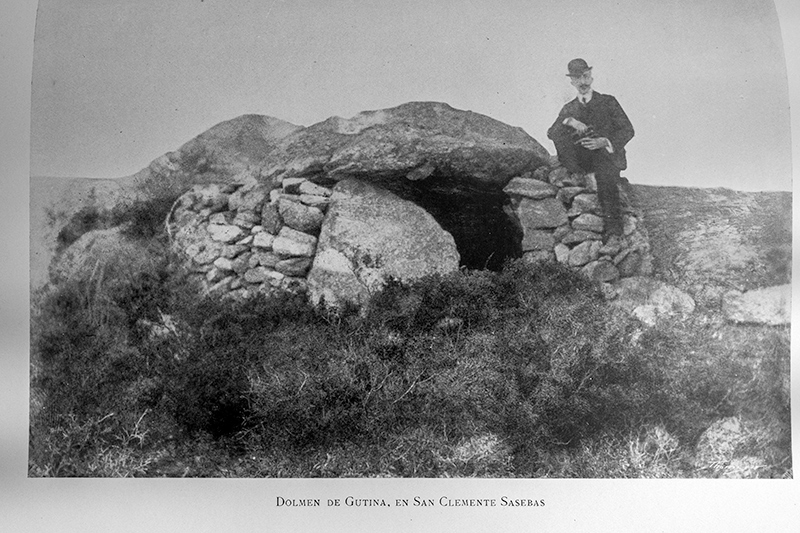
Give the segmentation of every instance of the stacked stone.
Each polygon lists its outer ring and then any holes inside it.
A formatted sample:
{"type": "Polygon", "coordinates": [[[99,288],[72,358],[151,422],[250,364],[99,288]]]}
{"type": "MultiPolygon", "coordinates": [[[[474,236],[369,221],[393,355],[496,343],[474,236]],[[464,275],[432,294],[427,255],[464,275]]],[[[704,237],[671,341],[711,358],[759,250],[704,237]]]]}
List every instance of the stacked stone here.
{"type": "Polygon", "coordinates": [[[557,261],[578,271],[595,281],[610,282],[622,277],[650,274],[649,243],[640,217],[632,208],[625,192],[621,190],[624,228],[622,238],[603,243],[603,221],[594,181],[591,175],[574,174],[559,166],[541,167],[534,172],[513,178],[504,189],[510,200],[510,215],[518,221],[523,233],[522,248],[524,260],[535,262],[557,261]]]}
{"type": "Polygon", "coordinates": [[[275,291],[306,292],[306,275],[312,263],[324,215],[330,200],[331,190],[300,178],[285,179],[280,188],[272,189],[256,183],[223,185],[213,184],[196,186],[179,198],[168,221],[173,246],[189,258],[189,268],[201,281],[207,293],[245,297],[261,292],[272,295],[275,291]]]}

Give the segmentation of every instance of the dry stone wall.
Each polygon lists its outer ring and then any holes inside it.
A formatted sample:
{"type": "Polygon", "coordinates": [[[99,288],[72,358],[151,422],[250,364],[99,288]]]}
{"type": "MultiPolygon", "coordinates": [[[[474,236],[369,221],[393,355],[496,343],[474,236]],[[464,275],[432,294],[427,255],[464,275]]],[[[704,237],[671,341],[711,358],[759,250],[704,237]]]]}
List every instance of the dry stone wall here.
{"type": "Polygon", "coordinates": [[[535,171],[512,179],[503,190],[511,198],[507,213],[519,223],[523,234],[522,249],[524,259],[533,262],[557,261],[578,271],[595,281],[610,282],[623,277],[650,275],[652,268],[649,242],[640,214],[633,208],[626,186],[621,186],[624,228],[622,239],[602,243],[603,221],[593,175],[574,174],[559,166],[543,166],[535,171]]]}
{"type": "Polygon", "coordinates": [[[307,291],[306,275],[312,264],[324,215],[330,200],[331,190],[303,179],[291,178],[284,180],[281,188],[273,189],[257,183],[223,185],[215,184],[196,186],[179,198],[168,219],[168,228],[174,247],[187,257],[190,271],[201,280],[206,292],[242,297],[261,292],[269,294],[277,290],[303,293],[307,291]]]}
{"type": "MultiPolygon", "coordinates": [[[[242,297],[261,292],[288,291],[308,294],[313,302],[350,300],[361,305],[368,294],[381,287],[385,276],[408,280],[431,273],[457,270],[459,254],[452,239],[425,210],[384,190],[357,180],[344,180],[331,189],[302,178],[285,178],[277,188],[251,180],[243,184],[198,184],[178,199],[167,223],[173,245],[187,257],[190,269],[209,293],[242,297]]],[[[545,167],[510,180],[504,189],[509,199],[506,214],[521,227],[523,259],[530,261],[558,261],[598,282],[612,282],[620,278],[647,275],[651,272],[650,247],[641,217],[632,207],[623,186],[624,236],[616,242],[602,243],[603,221],[592,176],[571,174],[561,167],[545,167]]]]}

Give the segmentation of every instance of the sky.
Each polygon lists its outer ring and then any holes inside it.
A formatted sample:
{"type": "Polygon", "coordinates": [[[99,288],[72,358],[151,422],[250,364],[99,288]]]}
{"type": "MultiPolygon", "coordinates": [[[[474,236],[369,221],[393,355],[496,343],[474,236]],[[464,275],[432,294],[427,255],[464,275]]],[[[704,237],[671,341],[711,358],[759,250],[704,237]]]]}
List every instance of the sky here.
{"type": "Polygon", "coordinates": [[[566,75],[566,63],[581,56],[594,68],[595,90],[617,96],[637,131],[628,148],[628,179],[641,184],[731,188],[743,190],[791,190],[791,167],[789,100],[785,60],[776,8],[770,0],[608,0],[603,2],[524,0],[272,0],[136,0],[40,0],[36,22],[31,103],[31,175],[110,178],[130,175],[217,123],[246,113],[267,114],[305,127],[335,115],[349,118],[360,111],[391,107],[410,101],[443,101],[458,109],[471,110],[522,128],[554,154],[546,133],[562,105],[575,95],[566,75]]]}

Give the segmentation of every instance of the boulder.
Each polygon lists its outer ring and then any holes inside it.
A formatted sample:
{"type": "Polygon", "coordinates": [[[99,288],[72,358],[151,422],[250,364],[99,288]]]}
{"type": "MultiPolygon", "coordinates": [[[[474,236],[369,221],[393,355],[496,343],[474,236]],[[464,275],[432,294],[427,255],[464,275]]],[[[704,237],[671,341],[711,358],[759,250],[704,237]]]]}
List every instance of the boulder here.
{"type": "Polygon", "coordinates": [[[733,291],[724,294],[722,301],[722,311],[727,320],[738,323],[750,323],[770,325],[785,325],[791,323],[791,284],[776,286],[743,292],[733,291]]]}
{"type": "Polygon", "coordinates": [[[307,279],[310,299],[316,305],[322,303],[335,307],[347,301],[359,305],[365,303],[369,295],[381,289],[390,277],[405,283],[432,274],[444,274],[458,270],[460,257],[452,236],[443,230],[430,214],[413,203],[399,198],[393,193],[358,180],[347,179],[335,186],[327,216],[322,228],[315,258],[307,279]]]}
{"type": "Polygon", "coordinates": [[[511,178],[536,169],[549,161],[550,153],[523,130],[477,113],[455,109],[444,103],[432,102],[411,102],[393,108],[362,112],[350,119],[333,117],[288,136],[281,141],[279,149],[269,153],[261,174],[280,183],[286,178],[314,176],[324,172],[328,178],[338,180],[355,177],[365,180],[389,176],[395,179],[424,181],[433,176],[445,175],[455,177],[465,185],[503,187],[511,178]]]}

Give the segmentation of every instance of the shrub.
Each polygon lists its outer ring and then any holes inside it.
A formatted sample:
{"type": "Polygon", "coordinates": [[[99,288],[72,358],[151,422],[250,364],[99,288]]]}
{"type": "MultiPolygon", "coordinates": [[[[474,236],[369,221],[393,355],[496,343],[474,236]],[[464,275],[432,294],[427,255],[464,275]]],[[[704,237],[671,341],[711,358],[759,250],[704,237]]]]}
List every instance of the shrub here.
{"type": "Polygon", "coordinates": [[[111,212],[95,205],[89,205],[82,208],[71,217],[67,223],[59,231],[57,235],[57,251],[62,251],[80,238],[81,236],[90,231],[100,229],[106,229],[115,226],[111,212]]]}
{"type": "Polygon", "coordinates": [[[166,218],[179,195],[171,191],[170,194],[143,199],[136,200],[132,202],[115,206],[112,212],[111,217],[114,225],[124,225],[123,234],[128,237],[140,240],[147,240],[164,234],[166,218]]]}
{"type": "MultiPolygon", "coordinates": [[[[311,309],[302,296],[254,297],[240,302],[202,297],[154,238],[142,250],[154,259],[99,275],[68,280],[44,296],[33,318],[32,353],[40,369],[33,384],[45,391],[44,407],[32,424],[32,470],[42,475],[187,473],[153,458],[169,436],[179,436],[180,453],[209,455],[260,475],[392,475],[415,476],[469,475],[664,476],[686,473],[686,452],[714,419],[735,415],[788,425],[788,408],[781,378],[788,372],[788,337],[775,329],[755,330],[718,344],[701,323],[668,323],[642,330],[633,319],[612,310],[592,284],[563,267],[511,261],[498,273],[465,271],[404,284],[393,281],[370,301],[362,315],[324,316],[311,309]],[[134,449],[120,443],[133,426],[146,433],[152,448],[134,449]],[[264,459],[247,464],[243,449],[264,459]],[[745,360],[749,352],[762,354],[754,361],[745,360]],[[93,453],[106,467],[90,462],[93,453]]],[[[760,431],[754,445],[768,457],[772,475],[784,473],[789,431],[760,431]]],[[[208,463],[194,471],[200,476],[222,472],[208,463]]]]}

